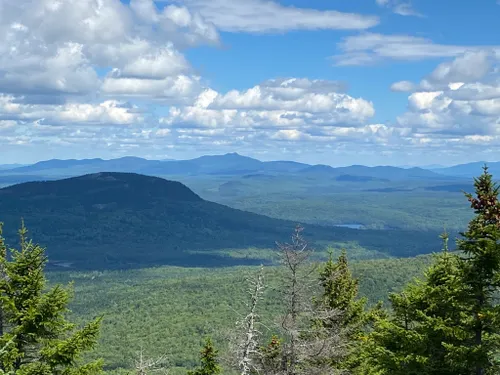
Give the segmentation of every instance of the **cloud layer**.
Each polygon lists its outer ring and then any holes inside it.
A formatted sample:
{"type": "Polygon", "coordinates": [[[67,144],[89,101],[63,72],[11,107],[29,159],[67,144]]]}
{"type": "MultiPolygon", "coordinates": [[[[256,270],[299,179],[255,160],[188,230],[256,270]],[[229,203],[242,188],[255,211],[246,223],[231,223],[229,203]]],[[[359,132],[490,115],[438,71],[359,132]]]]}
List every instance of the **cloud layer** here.
{"type": "MultiPolygon", "coordinates": [[[[438,44],[429,39],[408,35],[386,35],[366,31],[380,22],[377,16],[285,6],[275,1],[183,0],[159,4],[149,0],[131,0],[128,5],[116,0],[0,0],[0,147],[12,160],[28,153],[34,159],[57,157],[113,157],[131,154],[155,158],[168,157],[188,157],[195,154],[235,151],[260,156],[282,158],[281,154],[317,157],[308,161],[319,162],[326,154],[330,160],[340,154],[346,160],[373,162],[431,150],[436,155],[457,153],[480,147],[485,152],[500,145],[500,79],[498,65],[500,48],[438,44]],[[299,30],[342,30],[349,34],[338,42],[338,54],[333,58],[336,65],[345,66],[371,65],[379,62],[436,59],[436,67],[419,81],[405,80],[393,83],[389,89],[400,95],[408,95],[408,106],[396,118],[383,123],[377,119],[376,99],[351,94],[345,82],[304,77],[273,77],[237,90],[215,90],[191,64],[185,50],[199,46],[219,47],[225,44],[220,32],[260,34],[283,33],[299,30]]],[[[380,6],[402,15],[417,15],[406,1],[378,0],[380,6]]]]}
{"type": "Polygon", "coordinates": [[[336,65],[369,65],[380,62],[393,60],[398,61],[416,61],[428,59],[451,58],[460,56],[467,52],[475,52],[489,49],[500,55],[500,45],[488,47],[480,46],[467,46],[438,44],[427,38],[418,37],[407,35],[391,35],[372,33],[363,33],[344,38],[337,46],[340,53],[332,57],[336,65]]]}
{"type": "Polygon", "coordinates": [[[292,30],[326,30],[330,29],[353,30],[362,30],[376,26],[379,22],[378,17],[374,16],[340,12],[331,10],[322,11],[314,9],[285,6],[276,1],[262,0],[247,0],[243,1],[223,0],[179,0],[178,2],[186,5],[200,13],[205,19],[211,22],[223,31],[234,32],[267,33],[285,32],[292,30]]]}

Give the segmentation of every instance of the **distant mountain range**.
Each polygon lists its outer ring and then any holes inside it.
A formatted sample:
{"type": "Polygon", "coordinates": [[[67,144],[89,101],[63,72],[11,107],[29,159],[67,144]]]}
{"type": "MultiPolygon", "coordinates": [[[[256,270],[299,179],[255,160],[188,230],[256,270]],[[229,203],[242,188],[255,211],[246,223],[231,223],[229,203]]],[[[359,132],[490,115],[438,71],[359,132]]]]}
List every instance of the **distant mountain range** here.
{"type": "Polygon", "coordinates": [[[0,170],[5,170],[12,169],[20,167],[25,166],[24,164],[0,164],[0,170]]]}
{"type": "MultiPolygon", "coordinates": [[[[246,212],[204,200],[184,185],[178,182],[136,174],[126,173],[106,172],[54,181],[24,183],[0,189],[0,220],[5,222],[5,232],[9,243],[13,245],[16,240],[16,231],[21,218],[25,218],[26,224],[34,240],[48,247],[48,254],[52,264],[60,264],[78,268],[121,268],[163,264],[218,266],[232,263],[234,259],[212,254],[223,249],[245,249],[252,246],[263,248],[273,248],[276,240],[287,241],[295,223],[246,212]]],[[[408,256],[431,251],[435,248],[438,234],[433,232],[357,230],[345,228],[308,225],[305,234],[312,241],[326,241],[346,244],[352,242],[368,249],[397,256],[408,256]]],[[[204,158],[206,168],[212,158],[204,158]]]]}
{"type": "MultiPolygon", "coordinates": [[[[99,159],[67,160],[60,160],[56,159],[38,162],[32,165],[9,168],[0,168],[0,184],[3,180],[14,181],[22,176],[28,176],[35,180],[61,178],[101,172],[116,172],[137,173],[154,176],[197,176],[201,175],[240,176],[260,174],[266,175],[273,174],[289,174],[309,176],[324,176],[335,178],[350,176],[357,177],[361,176],[373,179],[391,180],[440,179],[452,177],[470,177],[478,175],[481,171],[481,163],[474,163],[454,167],[429,170],[417,167],[407,168],[384,166],[370,167],[359,165],[337,168],[326,165],[312,165],[290,161],[269,161],[265,162],[235,153],[231,153],[223,155],[210,155],[188,160],[151,160],[135,157],[126,157],[108,160],[99,159]]],[[[495,167],[500,173],[500,163],[493,163],[495,167]]]]}
{"type": "Polygon", "coordinates": [[[482,171],[483,166],[487,165],[490,173],[497,179],[500,177],[500,162],[488,162],[480,161],[478,162],[474,162],[452,166],[450,167],[433,169],[434,172],[444,175],[451,176],[465,177],[469,178],[478,176],[482,171]]]}

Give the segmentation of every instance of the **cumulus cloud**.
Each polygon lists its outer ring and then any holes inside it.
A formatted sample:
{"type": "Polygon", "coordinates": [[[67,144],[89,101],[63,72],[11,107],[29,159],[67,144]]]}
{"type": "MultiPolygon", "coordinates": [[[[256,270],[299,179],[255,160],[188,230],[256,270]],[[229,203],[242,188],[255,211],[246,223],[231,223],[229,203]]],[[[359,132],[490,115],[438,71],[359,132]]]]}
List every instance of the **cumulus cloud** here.
{"type": "MultiPolygon", "coordinates": [[[[159,91],[176,93],[185,80],[185,76],[191,72],[191,66],[177,48],[202,43],[218,43],[219,37],[214,25],[204,20],[200,14],[190,12],[186,7],[171,5],[158,9],[152,0],[132,0],[129,5],[116,0],[70,0],[59,2],[48,0],[21,0],[3,2],[0,18],[0,92],[23,96],[27,102],[60,102],[62,97],[86,96],[95,94],[103,83],[104,92],[115,91],[123,95],[126,88],[131,88],[128,94],[147,95],[147,87],[151,88],[150,96],[158,96],[159,91]],[[100,72],[112,69],[112,76],[102,82],[100,72]],[[130,85],[131,80],[135,80],[137,87],[130,85]],[[149,80],[160,80],[156,84],[149,80]]],[[[197,78],[189,77],[193,82],[197,78]]]]}
{"type": "Polygon", "coordinates": [[[368,65],[387,60],[414,61],[429,59],[458,57],[467,52],[476,52],[488,49],[494,53],[500,53],[500,46],[482,47],[438,44],[429,39],[425,38],[406,35],[388,35],[372,33],[364,33],[359,35],[349,36],[343,39],[337,46],[340,53],[336,55],[332,58],[336,65],[368,65]]]}
{"type": "Polygon", "coordinates": [[[188,100],[200,90],[199,82],[197,77],[191,77],[183,75],[161,79],[129,78],[118,75],[120,74],[115,75],[113,71],[104,81],[102,87],[103,94],[114,96],[118,96],[139,97],[167,99],[174,100],[180,102],[184,100],[188,100]]]}
{"type": "Polygon", "coordinates": [[[418,83],[414,83],[409,81],[399,81],[391,85],[391,90],[403,92],[422,91],[450,91],[450,95],[457,99],[468,93],[474,96],[480,93],[486,98],[490,95],[495,95],[496,90],[481,82],[487,75],[494,81],[497,74],[496,66],[500,60],[493,50],[486,50],[468,51],[452,60],[441,63],[429,74],[418,83]],[[463,86],[467,83],[469,85],[463,86]]]}
{"type": "Polygon", "coordinates": [[[284,78],[266,81],[245,91],[232,90],[224,94],[208,89],[201,93],[192,106],[180,107],[171,107],[169,116],[161,119],[162,123],[176,127],[216,127],[265,128],[289,128],[293,129],[302,128],[328,126],[358,126],[375,114],[372,103],[361,98],[354,98],[344,93],[335,91],[342,86],[337,82],[321,80],[312,80],[292,78],[284,78]]]}
{"type": "Polygon", "coordinates": [[[183,55],[174,49],[171,45],[168,45],[140,55],[134,60],[125,62],[125,63],[122,69],[116,69],[117,75],[129,78],[162,79],[168,76],[173,76],[189,72],[190,68],[189,64],[183,55]]]}
{"type": "Polygon", "coordinates": [[[66,103],[62,105],[48,105],[16,103],[13,96],[0,95],[0,120],[5,119],[22,123],[31,123],[37,125],[65,125],[72,124],[105,126],[108,125],[125,125],[142,122],[144,117],[137,107],[124,102],[113,100],[109,100],[94,104],[88,103],[66,103]]]}
{"type": "Polygon", "coordinates": [[[456,58],[450,62],[446,62],[439,64],[435,70],[429,75],[427,80],[431,82],[441,83],[462,82],[474,82],[483,78],[491,69],[493,56],[490,51],[480,50],[479,51],[467,52],[462,56],[456,58]]]}
{"type": "Polygon", "coordinates": [[[441,64],[416,86],[416,90],[408,97],[408,111],[396,119],[399,125],[414,128],[417,133],[423,133],[446,136],[446,142],[463,143],[483,142],[487,144],[497,140],[500,135],[500,77],[489,52],[467,53],[451,61],[441,64]]]}
{"type": "MultiPolygon", "coordinates": [[[[400,35],[363,34],[345,38],[339,45],[341,55],[336,57],[339,65],[368,64],[385,60],[417,60],[429,58],[456,58],[438,66],[418,83],[403,81],[392,84],[392,91],[410,92],[407,111],[393,123],[374,123],[375,107],[368,99],[351,96],[343,82],[302,78],[283,78],[271,79],[244,90],[217,91],[205,86],[182,52],[185,48],[202,44],[216,45],[220,43],[218,31],[257,33],[276,33],[295,30],[338,29],[367,29],[379,23],[377,17],[285,6],[273,1],[183,0],[161,3],[150,0],[132,0],[128,3],[117,0],[30,0],[0,1],[0,146],[4,155],[24,147],[43,152],[44,157],[59,157],[66,152],[74,157],[88,157],[87,150],[112,157],[138,152],[147,157],[169,157],[169,151],[195,148],[200,152],[247,150],[263,154],[277,150],[289,153],[346,152],[356,156],[406,152],[445,145],[464,147],[491,146],[499,144],[500,90],[497,63],[500,49],[435,44],[429,39],[400,35]],[[50,149],[58,149],[59,155],[47,155],[50,149]]],[[[389,0],[383,4],[398,13],[396,5],[408,4],[389,0]]]]}
{"type": "Polygon", "coordinates": [[[283,32],[291,30],[347,29],[353,30],[358,29],[367,29],[376,25],[380,22],[377,17],[351,13],[346,13],[330,10],[321,10],[280,5],[277,1],[257,0],[234,1],[230,0],[178,0],[176,1],[187,5],[201,14],[205,20],[212,22],[220,30],[231,32],[270,33],[283,32]]]}

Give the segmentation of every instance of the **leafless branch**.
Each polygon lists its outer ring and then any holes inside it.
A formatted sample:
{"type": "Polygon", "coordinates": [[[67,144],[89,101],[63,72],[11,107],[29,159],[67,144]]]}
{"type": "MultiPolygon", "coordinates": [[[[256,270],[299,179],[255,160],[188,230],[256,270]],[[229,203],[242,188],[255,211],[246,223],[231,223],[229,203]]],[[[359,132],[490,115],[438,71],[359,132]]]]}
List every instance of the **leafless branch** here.
{"type": "Polygon", "coordinates": [[[159,372],[164,374],[168,374],[167,361],[167,356],[165,355],[155,358],[144,358],[144,353],[142,347],[139,353],[139,358],[135,362],[135,375],[147,375],[152,373],[159,372]]]}
{"type": "Polygon", "coordinates": [[[237,322],[237,332],[235,336],[231,341],[233,341],[232,350],[235,356],[236,363],[232,363],[234,367],[238,368],[241,375],[249,375],[253,371],[257,371],[257,367],[255,361],[258,354],[259,340],[261,333],[256,326],[259,324],[259,316],[257,312],[258,303],[262,300],[263,293],[265,289],[264,280],[264,270],[262,265],[256,276],[247,278],[249,299],[246,305],[248,313],[242,319],[237,322]]]}

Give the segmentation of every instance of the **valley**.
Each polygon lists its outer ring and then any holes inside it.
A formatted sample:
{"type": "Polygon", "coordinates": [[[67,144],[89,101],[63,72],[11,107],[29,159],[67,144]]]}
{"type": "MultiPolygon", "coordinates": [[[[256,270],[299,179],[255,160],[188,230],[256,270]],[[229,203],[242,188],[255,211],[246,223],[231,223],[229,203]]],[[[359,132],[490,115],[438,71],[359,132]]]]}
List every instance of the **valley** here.
{"type": "Polygon", "coordinates": [[[500,53],[499,36],[500,1],[355,0],[351,1],[261,0],[0,0],[0,375],[500,375],[500,53]]]}
{"type": "MultiPolygon", "coordinates": [[[[264,326],[273,327],[282,311],[278,290],[284,270],[279,267],[275,242],[286,241],[297,222],[305,226],[304,237],[314,249],[312,260],[317,264],[326,261],[330,250],[337,256],[345,248],[354,276],[360,280],[360,296],[367,297],[369,307],[382,300],[389,307],[389,293],[399,292],[410,282],[421,277],[432,261],[431,254],[442,250],[440,235],[445,229],[449,234],[451,250],[455,247],[454,240],[472,216],[463,192],[473,189],[471,179],[418,169],[351,167],[306,166],[289,162],[265,163],[232,154],[202,158],[202,162],[150,162],[134,158],[117,161],[58,161],[0,171],[0,178],[8,182],[0,191],[0,207],[7,243],[15,245],[19,221],[23,218],[32,239],[46,247],[48,279],[53,284],[74,282],[75,298],[70,306],[72,319],[81,324],[91,318],[103,316],[102,335],[96,350],[87,359],[104,358],[106,373],[127,374],[140,350],[152,357],[167,354],[171,374],[183,374],[197,364],[197,353],[204,337],[210,336],[223,353],[229,353],[228,341],[235,323],[245,311],[247,279],[263,264],[267,289],[260,312],[264,326]],[[174,163],[175,175],[156,173],[164,163],[174,163]],[[116,171],[99,171],[103,163],[116,171]],[[153,175],[140,174],[147,165],[153,175]]],[[[273,329],[269,328],[262,335],[269,340],[273,329]]]]}
{"type": "MultiPolygon", "coordinates": [[[[182,374],[197,363],[197,353],[204,337],[211,336],[222,351],[228,351],[227,341],[233,332],[235,323],[245,313],[248,283],[246,278],[255,274],[259,270],[255,267],[204,268],[191,268],[167,266],[124,271],[54,272],[49,274],[49,280],[53,283],[75,282],[75,299],[70,306],[73,318],[82,323],[92,317],[103,315],[102,339],[93,358],[104,357],[107,371],[114,374],[125,373],[130,369],[142,348],[147,356],[154,358],[166,354],[172,374],[182,374]]],[[[360,295],[368,297],[371,306],[381,300],[386,302],[389,292],[400,291],[405,284],[420,276],[431,260],[427,255],[415,258],[359,261],[352,264],[354,275],[360,279],[360,295]]],[[[277,290],[281,269],[267,266],[264,272],[267,288],[260,314],[264,325],[269,328],[263,332],[265,337],[270,337],[281,310],[277,290]]]]}

